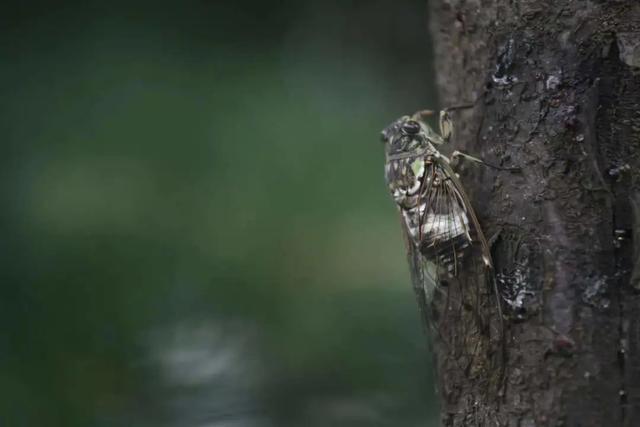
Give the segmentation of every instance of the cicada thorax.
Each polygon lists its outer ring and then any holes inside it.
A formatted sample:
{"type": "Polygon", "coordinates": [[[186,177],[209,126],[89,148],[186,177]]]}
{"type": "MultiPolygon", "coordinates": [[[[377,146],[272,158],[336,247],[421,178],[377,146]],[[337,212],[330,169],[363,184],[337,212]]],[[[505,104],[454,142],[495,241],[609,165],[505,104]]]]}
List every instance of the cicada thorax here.
{"type": "Polygon", "coordinates": [[[411,167],[416,163],[414,158],[403,158],[389,161],[386,166],[386,178],[393,198],[401,210],[406,210],[411,209],[419,204],[421,180],[421,175],[425,172],[422,170],[416,170],[411,167]]]}

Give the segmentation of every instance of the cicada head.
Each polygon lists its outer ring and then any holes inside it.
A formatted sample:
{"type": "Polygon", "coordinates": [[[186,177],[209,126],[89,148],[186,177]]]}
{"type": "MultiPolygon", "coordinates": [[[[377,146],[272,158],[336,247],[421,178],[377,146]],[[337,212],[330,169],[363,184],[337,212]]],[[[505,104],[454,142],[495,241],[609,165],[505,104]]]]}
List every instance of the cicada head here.
{"type": "Polygon", "coordinates": [[[382,132],[382,139],[385,145],[386,160],[385,169],[385,177],[392,195],[397,204],[405,208],[411,208],[416,206],[422,181],[425,174],[425,168],[429,158],[437,153],[433,143],[432,137],[435,133],[426,123],[413,117],[403,116],[385,128],[382,132]]]}

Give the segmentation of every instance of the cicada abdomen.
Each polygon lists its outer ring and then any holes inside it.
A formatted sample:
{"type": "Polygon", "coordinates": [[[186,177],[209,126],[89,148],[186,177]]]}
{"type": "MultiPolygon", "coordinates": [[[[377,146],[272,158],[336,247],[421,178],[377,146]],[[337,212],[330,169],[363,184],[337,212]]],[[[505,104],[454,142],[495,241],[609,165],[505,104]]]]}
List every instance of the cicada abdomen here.
{"type": "Polygon", "coordinates": [[[472,243],[470,219],[464,205],[464,201],[444,171],[437,167],[432,160],[426,159],[425,162],[426,174],[417,207],[401,211],[413,241],[420,252],[425,258],[431,260],[444,269],[448,275],[456,276],[459,264],[472,243]]]}

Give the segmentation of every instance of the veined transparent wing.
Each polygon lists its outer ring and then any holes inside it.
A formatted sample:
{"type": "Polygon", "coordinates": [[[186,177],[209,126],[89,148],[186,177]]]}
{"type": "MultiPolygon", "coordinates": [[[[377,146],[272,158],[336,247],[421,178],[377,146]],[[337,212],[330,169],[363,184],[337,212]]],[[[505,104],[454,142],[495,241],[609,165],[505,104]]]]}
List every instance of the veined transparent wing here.
{"type": "Polygon", "coordinates": [[[403,230],[406,235],[408,257],[413,285],[423,321],[436,338],[443,341],[448,347],[462,350],[459,362],[460,366],[470,366],[478,349],[473,338],[488,327],[490,319],[481,319],[478,314],[480,305],[493,301],[491,285],[492,281],[491,258],[486,240],[469,200],[460,182],[444,159],[425,158],[423,177],[417,203],[410,208],[401,208],[403,230]]]}

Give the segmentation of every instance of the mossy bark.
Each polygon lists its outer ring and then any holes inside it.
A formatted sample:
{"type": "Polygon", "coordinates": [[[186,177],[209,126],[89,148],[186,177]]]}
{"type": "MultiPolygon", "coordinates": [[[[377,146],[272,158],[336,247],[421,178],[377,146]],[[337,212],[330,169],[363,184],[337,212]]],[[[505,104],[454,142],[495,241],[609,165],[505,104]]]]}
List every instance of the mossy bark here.
{"type": "MultiPolygon", "coordinates": [[[[494,363],[484,364],[489,368],[461,373],[451,354],[457,350],[436,343],[443,426],[569,426],[640,426],[640,205],[640,4],[637,0],[613,1],[470,0],[430,1],[432,33],[435,47],[437,83],[443,106],[473,102],[473,108],[454,115],[456,129],[455,148],[504,166],[521,168],[521,172],[466,170],[461,175],[488,237],[493,235],[492,248],[500,290],[512,304],[505,304],[506,357],[503,386],[487,388],[501,367],[494,363]]],[[[495,317],[495,307],[485,303],[483,317],[495,317]]]]}

